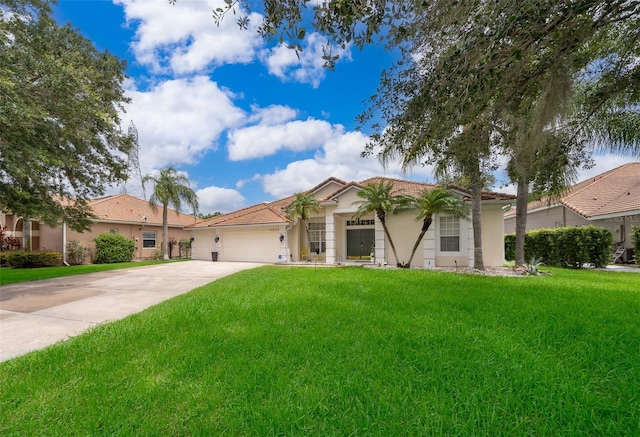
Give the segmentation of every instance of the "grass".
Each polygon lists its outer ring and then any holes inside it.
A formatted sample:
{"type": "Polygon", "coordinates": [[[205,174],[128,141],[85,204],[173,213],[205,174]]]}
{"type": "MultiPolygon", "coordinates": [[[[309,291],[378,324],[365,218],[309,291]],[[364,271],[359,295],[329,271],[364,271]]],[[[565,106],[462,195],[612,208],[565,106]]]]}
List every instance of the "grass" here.
{"type": "Polygon", "coordinates": [[[175,259],[170,261],[141,261],[122,263],[102,264],[50,267],[26,269],[20,269],[4,267],[0,267],[0,285],[5,285],[23,282],[67,276],[126,268],[137,267],[158,264],[168,262],[177,262],[182,260],[175,259]]]}
{"type": "Polygon", "coordinates": [[[497,278],[413,270],[389,270],[348,267],[331,269],[264,267],[232,275],[120,321],[98,327],[84,335],[0,365],[0,435],[341,435],[640,435],[640,274],[553,270],[553,276],[497,278]]]}

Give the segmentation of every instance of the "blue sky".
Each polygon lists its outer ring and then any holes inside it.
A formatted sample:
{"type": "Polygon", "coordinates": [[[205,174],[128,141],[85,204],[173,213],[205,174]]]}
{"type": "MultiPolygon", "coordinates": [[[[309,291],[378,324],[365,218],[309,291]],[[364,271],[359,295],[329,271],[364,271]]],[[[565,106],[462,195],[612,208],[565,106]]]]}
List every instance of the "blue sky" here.
{"type": "MultiPolygon", "coordinates": [[[[270,201],[310,188],[330,176],[357,181],[380,175],[432,182],[430,168],[417,168],[405,175],[397,166],[381,167],[374,158],[361,158],[360,154],[367,141],[366,132],[356,132],[355,117],[365,109],[364,103],[376,90],[381,70],[390,66],[394,55],[377,46],[370,46],[361,51],[354,47],[346,49],[333,72],[322,68],[320,35],[308,32],[304,42],[304,50],[298,58],[294,52],[261,39],[253,29],[241,31],[231,15],[217,28],[211,13],[223,0],[180,0],[173,6],[166,0],[60,0],[54,11],[60,24],[69,23],[92,41],[99,50],[106,50],[127,61],[126,95],[132,100],[122,117],[123,130],[133,121],[139,133],[139,160],[143,175],[170,165],[187,174],[199,198],[201,213],[227,212],[262,201],[270,201]]],[[[618,166],[630,159],[611,155],[598,156],[595,167],[580,174],[580,180],[618,166]]],[[[250,25],[256,26],[262,17],[254,13],[250,25]]],[[[495,187],[503,192],[514,192],[513,186],[495,187]]],[[[119,192],[119,187],[112,187],[109,193],[119,192]]]]}

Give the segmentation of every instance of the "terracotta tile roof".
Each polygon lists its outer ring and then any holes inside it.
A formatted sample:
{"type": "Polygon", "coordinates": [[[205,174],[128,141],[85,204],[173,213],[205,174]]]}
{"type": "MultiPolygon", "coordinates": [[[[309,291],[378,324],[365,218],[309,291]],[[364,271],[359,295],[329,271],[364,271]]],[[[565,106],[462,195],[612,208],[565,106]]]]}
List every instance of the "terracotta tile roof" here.
{"type": "MultiPolygon", "coordinates": [[[[573,185],[559,200],[559,203],[571,210],[584,217],[589,218],[606,215],[621,215],[626,213],[640,210],[640,162],[632,162],[613,169],[606,172],[573,185]]],[[[551,202],[546,198],[539,201],[529,202],[527,210],[531,211],[539,208],[557,204],[558,202],[551,202]]],[[[505,216],[509,217],[515,214],[514,210],[506,212],[505,216]]]]}
{"type": "Polygon", "coordinates": [[[640,210],[640,162],[632,162],[624,165],[574,185],[562,199],[562,203],[575,212],[585,217],[599,216],[640,210]]]}
{"type": "Polygon", "coordinates": [[[290,197],[269,203],[265,202],[247,207],[240,210],[217,216],[199,222],[192,226],[198,228],[204,227],[223,226],[231,226],[257,224],[276,224],[289,222],[284,211],[287,205],[293,200],[294,196],[288,196],[290,197]]]}
{"type": "MultiPolygon", "coordinates": [[[[146,224],[162,225],[162,206],[158,206],[155,211],[151,207],[148,201],[131,196],[127,194],[120,194],[96,199],[89,201],[91,207],[93,212],[97,217],[98,221],[103,220],[133,223],[142,223],[142,215],[147,217],[146,224]]],[[[180,213],[176,213],[174,209],[169,209],[168,216],[169,226],[176,226],[181,227],[193,225],[195,221],[195,217],[191,215],[180,213]]]]}

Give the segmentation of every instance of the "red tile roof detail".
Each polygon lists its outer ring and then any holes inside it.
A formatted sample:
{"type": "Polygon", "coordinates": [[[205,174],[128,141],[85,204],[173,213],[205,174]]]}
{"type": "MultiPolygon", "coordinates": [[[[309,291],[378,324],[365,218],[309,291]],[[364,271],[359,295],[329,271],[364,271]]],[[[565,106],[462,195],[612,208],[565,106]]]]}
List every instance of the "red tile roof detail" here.
{"type": "MultiPolygon", "coordinates": [[[[611,215],[619,215],[640,210],[640,162],[631,162],[575,184],[559,199],[559,203],[578,214],[586,218],[611,215]]],[[[558,201],[551,202],[547,198],[528,203],[528,211],[552,205],[556,205],[558,201]]],[[[516,211],[509,211],[504,215],[508,217],[514,215],[516,211]]]]}
{"type": "Polygon", "coordinates": [[[289,222],[283,209],[293,200],[293,196],[288,196],[290,197],[269,203],[262,203],[254,205],[232,212],[207,219],[197,223],[194,227],[231,226],[258,224],[277,224],[289,222]]]}
{"type": "MultiPolygon", "coordinates": [[[[143,220],[142,216],[146,216],[146,224],[162,225],[162,206],[158,205],[155,212],[148,201],[131,196],[127,194],[119,194],[92,200],[88,202],[98,221],[103,220],[116,221],[134,223],[141,223],[143,220]]],[[[169,226],[174,226],[183,227],[195,224],[195,216],[186,214],[178,213],[174,209],[169,209],[168,214],[168,220],[169,226]]]]}
{"type": "Polygon", "coordinates": [[[574,185],[562,199],[563,204],[575,212],[585,217],[599,216],[640,210],[640,161],[626,164],[574,185]]]}

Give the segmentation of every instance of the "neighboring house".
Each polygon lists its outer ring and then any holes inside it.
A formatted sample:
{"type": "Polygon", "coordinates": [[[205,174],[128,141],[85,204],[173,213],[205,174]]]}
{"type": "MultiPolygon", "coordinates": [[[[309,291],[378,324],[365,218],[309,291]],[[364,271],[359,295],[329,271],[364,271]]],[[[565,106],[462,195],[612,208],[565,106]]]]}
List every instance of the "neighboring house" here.
{"type": "MultiPolygon", "coordinates": [[[[527,230],[568,226],[582,226],[591,225],[608,228],[613,234],[619,261],[627,262],[631,261],[633,244],[630,237],[631,225],[640,225],[640,162],[633,162],[621,166],[581,182],[571,187],[559,200],[553,201],[546,199],[528,204],[527,230]]],[[[505,234],[515,233],[515,209],[504,213],[505,234]]]]}
{"type": "MultiPolygon", "coordinates": [[[[190,227],[193,239],[192,254],[193,259],[216,259],[222,261],[280,262],[314,261],[329,264],[336,264],[351,260],[368,260],[372,252],[376,263],[397,265],[379,220],[373,213],[356,221],[352,218],[358,207],[353,203],[362,200],[356,194],[365,184],[378,181],[382,178],[372,178],[359,183],[343,181],[332,177],[308,191],[320,202],[321,211],[311,217],[308,223],[311,241],[307,243],[307,235],[299,220],[289,221],[284,211],[296,196],[291,196],[274,202],[262,203],[202,221],[190,227]]],[[[412,262],[413,267],[473,266],[473,229],[470,221],[444,216],[436,216],[412,262]]],[[[515,200],[513,195],[483,192],[482,216],[483,258],[486,266],[501,266],[504,262],[503,226],[503,207],[515,200]]],[[[387,224],[401,262],[407,261],[422,225],[414,213],[405,212],[397,215],[387,214],[387,224]]],[[[387,179],[393,182],[395,193],[416,195],[426,188],[433,188],[434,185],[395,179],[387,179]]],[[[456,188],[453,192],[468,200],[469,191],[456,188]]]]}
{"type": "MultiPolygon", "coordinates": [[[[148,201],[125,194],[119,194],[92,200],[88,202],[96,218],[89,231],[81,233],[72,230],[63,223],[56,227],[51,227],[34,219],[32,221],[31,244],[32,250],[49,250],[64,253],[67,241],[77,240],[83,245],[91,248],[93,254],[95,244],[92,240],[98,235],[107,232],[123,235],[136,241],[135,259],[143,259],[152,258],[155,250],[162,248],[162,206],[158,206],[155,212],[151,207],[148,201]]],[[[194,224],[196,220],[194,216],[180,213],[170,209],[168,214],[169,230],[169,235],[177,240],[190,238],[190,231],[183,229],[187,226],[194,224]]],[[[0,213],[0,226],[6,226],[9,235],[22,239],[24,222],[22,218],[0,213]]],[[[174,247],[173,256],[178,256],[178,247],[174,247]]],[[[21,247],[26,247],[24,240],[21,247]]]]}

